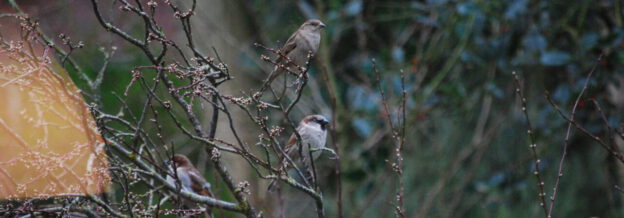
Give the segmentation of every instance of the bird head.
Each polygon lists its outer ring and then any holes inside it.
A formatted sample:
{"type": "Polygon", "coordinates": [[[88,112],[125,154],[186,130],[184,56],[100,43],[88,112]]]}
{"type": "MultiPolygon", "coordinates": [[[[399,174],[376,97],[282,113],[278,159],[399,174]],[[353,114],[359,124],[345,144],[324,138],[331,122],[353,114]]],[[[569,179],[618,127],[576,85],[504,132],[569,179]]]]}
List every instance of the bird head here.
{"type": "Polygon", "coordinates": [[[304,123],[308,125],[314,125],[312,126],[318,125],[322,130],[326,130],[327,125],[329,124],[329,120],[323,116],[321,115],[308,115],[310,116],[306,116],[302,121],[304,123]]]}
{"type": "Polygon", "coordinates": [[[178,167],[185,167],[191,165],[191,163],[189,159],[185,155],[179,154],[175,154],[172,159],[172,162],[178,167]]]}
{"type": "Polygon", "coordinates": [[[311,19],[304,22],[300,28],[303,30],[306,30],[314,32],[319,32],[327,26],[324,23],[317,19],[311,19]]]}

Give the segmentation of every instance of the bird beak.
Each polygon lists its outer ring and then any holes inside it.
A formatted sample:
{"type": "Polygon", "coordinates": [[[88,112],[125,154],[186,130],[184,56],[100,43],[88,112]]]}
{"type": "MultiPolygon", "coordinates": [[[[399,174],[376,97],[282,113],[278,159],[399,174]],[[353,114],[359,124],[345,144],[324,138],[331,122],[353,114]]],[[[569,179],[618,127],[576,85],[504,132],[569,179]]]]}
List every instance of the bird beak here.
{"type": "Polygon", "coordinates": [[[319,27],[321,28],[325,28],[327,26],[323,23],[319,23],[319,27]]]}
{"type": "Polygon", "coordinates": [[[322,120],[321,123],[322,126],[325,126],[330,123],[329,122],[328,120],[322,120]]]}

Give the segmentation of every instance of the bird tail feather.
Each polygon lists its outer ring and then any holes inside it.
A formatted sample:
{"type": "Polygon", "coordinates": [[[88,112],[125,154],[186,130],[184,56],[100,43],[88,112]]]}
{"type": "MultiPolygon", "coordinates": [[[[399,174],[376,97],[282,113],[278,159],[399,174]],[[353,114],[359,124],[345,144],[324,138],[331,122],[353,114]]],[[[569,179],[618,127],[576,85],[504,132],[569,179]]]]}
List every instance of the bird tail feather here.
{"type": "Polygon", "coordinates": [[[278,180],[276,179],[274,180],[272,180],[267,189],[270,192],[275,192],[273,191],[277,190],[278,184],[278,180]]]}

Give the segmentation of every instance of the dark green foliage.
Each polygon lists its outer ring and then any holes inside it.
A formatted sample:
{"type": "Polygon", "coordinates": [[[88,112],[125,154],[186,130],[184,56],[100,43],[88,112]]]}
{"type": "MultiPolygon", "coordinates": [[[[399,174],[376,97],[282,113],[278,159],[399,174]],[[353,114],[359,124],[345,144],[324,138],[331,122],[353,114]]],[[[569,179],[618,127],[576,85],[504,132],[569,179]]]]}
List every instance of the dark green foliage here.
{"type": "MultiPolygon", "coordinates": [[[[568,113],[590,70],[601,53],[605,53],[576,117],[591,132],[604,137],[606,129],[590,99],[597,99],[613,126],[621,125],[623,108],[605,88],[610,84],[621,88],[616,79],[623,77],[624,56],[622,50],[624,36],[621,1],[433,1],[352,1],[312,1],[298,4],[273,1],[256,1],[257,13],[271,39],[278,39],[289,33],[303,18],[300,13],[309,7],[329,25],[324,40],[325,57],[316,57],[331,64],[339,92],[338,118],[341,125],[338,142],[343,153],[343,189],[346,215],[362,215],[366,217],[384,217],[392,214],[391,205],[395,201],[396,175],[390,171],[386,160],[393,158],[394,142],[388,134],[377,142],[371,141],[376,133],[387,131],[377,85],[381,86],[391,98],[392,110],[398,109],[400,93],[399,70],[407,72],[408,105],[407,144],[405,151],[406,208],[409,216],[417,214],[426,217],[542,217],[526,132],[526,125],[521,114],[511,75],[513,70],[520,74],[528,100],[529,113],[536,131],[547,195],[551,196],[567,125],[543,97],[544,90],[549,91],[556,102],[568,113]],[[376,59],[382,74],[382,84],[376,83],[371,62],[372,57],[376,59]],[[478,125],[480,118],[484,124],[480,131],[478,125]],[[483,110],[489,111],[483,118],[483,110]]],[[[595,142],[575,130],[571,140],[554,212],[557,217],[616,217],[622,214],[622,194],[612,187],[622,184],[621,167],[595,142]]],[[[334,186],[325,191],[330,199],[335,200],[334,186]]],[[[323,183],[335,185],[333,177],[328,177],[323,183]]],[[[336,207],[330,207],[329,214],[335,213],[336,207]]]]}

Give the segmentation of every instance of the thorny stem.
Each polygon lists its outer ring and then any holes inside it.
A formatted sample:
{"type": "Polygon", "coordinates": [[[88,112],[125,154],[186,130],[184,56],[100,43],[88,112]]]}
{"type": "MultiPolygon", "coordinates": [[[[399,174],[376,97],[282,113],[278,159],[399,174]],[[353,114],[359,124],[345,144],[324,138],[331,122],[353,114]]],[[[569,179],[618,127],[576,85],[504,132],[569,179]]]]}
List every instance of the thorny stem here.
{"type": "MultiPolygon", "coordinates": [[[[547,217],[550,218],[552,217],[555,200],[557,195],[561,177],[563,176],[563,172],[564,162],[567,155],[567,151],[569,143],[569,139],[571,135],[571,132],[573,124],[572,122],[568,122],[568,126],[566,132],[565,138],[564,138],[562,154],[561,159],[559,163],[558,173],[557,174],[555,183],[553,187],[553,192],[550,198],[550,205],[548,211],[547,217]]],[[[587,88],[591,78],[601,60],[603,56],[601,53],[596,62],[587,76],[583,87],[581,91],[578,95],[573,106],[571,111],[570,120],[574,120],[577,110],[580,101],[587,88]]],[[[545,96],[548,96],[548,92],[546,92],[545,96]]]]}
{"type": "Polygon", "coordinates": [[[541,161],[538,156],[536,147],[537,147],[536,141],[534,135],[534,133],[527,110],[527,100],[523,94],[518,76],[517,76],[516,72],[512,72],[514,83],[516,87],[515,91],[521,100],[522,110],[527,126],[527,133],[529,137],[529,141],[530,143],[529,147],[531,151],[532,156],[534,160],[534,165],[535,171],[533,172],[536,177],[539,190],[540,207],[542,207],[545,216],[548,217],[548,211],[546,205],[544,186],[545,185],[541,177],[540,170],[540,163],[541,161]]]}
{"type": "Polygon", "coordinates": [[[569,117],[565,115],[558,105],[552,100],[549,95],[545,96],[547,97],[548,102],[552,105],[559,115],[561,117],[567,122],[572,123],[576,129],[580,131],[584,134],[600,144],[608,153],[609,154],[616,158],[621,162],[624,163],[624,155],[616,150],[615,145],[613,149],[611,146],[610,146],[599,137],[595,135],[588,130],[583,127],[577,122],[569,117]]]}
{"type": "Polygon", "coordinates": [[[405,217],[404,198],[403,166],[403,160],[402,153],[405,143],[406,103],[406,99],[407,93],[405,87],[405,73],[401,69],[401,103],[399,108],[401,115],[400,120],[401,118],[400,126],[396,126],[393,124],[391,112],[388,105],[388,100],[381,84],[381,74],[377,68],[375,59],[372,59],[372,66],[375,73],[377,84],[378,82],[378,89],[380,93],[385,116],[384,117],[388,123],[388,125],[392,131],[392,136],[396,143],[395,153],[396,157],[394,162],[391,163],[392,171],[398,175],[399,185],[396,195],[395,215],[402,218],[405,217]]]}

